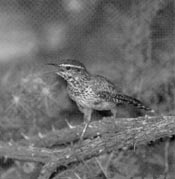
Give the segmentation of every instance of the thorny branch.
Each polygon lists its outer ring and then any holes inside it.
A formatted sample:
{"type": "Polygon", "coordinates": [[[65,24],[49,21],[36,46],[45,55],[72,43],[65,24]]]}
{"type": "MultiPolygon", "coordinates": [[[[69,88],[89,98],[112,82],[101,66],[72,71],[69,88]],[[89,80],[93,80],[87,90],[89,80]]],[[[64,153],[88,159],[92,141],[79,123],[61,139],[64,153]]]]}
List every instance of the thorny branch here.
{"type": "Polygon", "coordinates": [[[132,118],[105,118],[101,121],[91,122],[90,126],[87,131],[85,136],[85,140],[81,144],[77,143],[78,139],[83,127],[83,125],[72,129],[72,128],[63,129],[58,131],[53,131],[47,134],[31,138],[28,138],[28,140],[23,140],[19,142],[10,142],[8,143],[0,142],[0,156],[4,156],[10,158],[19,160],[28,161],[39,162],[45,164],[41,172],[39,179],[48,179],[53,172],[58,168],[62,166],[68,166],[75,163],[92,158],[92,157],[101,155],[101,154],[115,150],[122,149],[126,149],[129,147],[134,147],[140,144],[145,144],[160,138],[166,136],[170,137],[175,134],[175,116],[144,116],[146,117],[132,118]],[[73,146],[69,144],[74,143],[73,146]]]}

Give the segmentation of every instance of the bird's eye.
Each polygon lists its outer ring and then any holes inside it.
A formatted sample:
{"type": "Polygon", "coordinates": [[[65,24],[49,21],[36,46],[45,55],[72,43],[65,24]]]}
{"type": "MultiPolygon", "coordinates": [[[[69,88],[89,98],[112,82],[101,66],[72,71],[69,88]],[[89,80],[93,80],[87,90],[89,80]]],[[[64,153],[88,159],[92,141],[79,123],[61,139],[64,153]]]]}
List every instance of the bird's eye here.
{"type": "Polygon", "coordinates": [[[70,70],[71,69],[68,65],[68,67],[66,67],[66,70],[70,70]]]}
{"type": "Polygon", "coordinates": [[[78,69],[77,68],[77,72],[80,72],[82,70],[78,69]]]}

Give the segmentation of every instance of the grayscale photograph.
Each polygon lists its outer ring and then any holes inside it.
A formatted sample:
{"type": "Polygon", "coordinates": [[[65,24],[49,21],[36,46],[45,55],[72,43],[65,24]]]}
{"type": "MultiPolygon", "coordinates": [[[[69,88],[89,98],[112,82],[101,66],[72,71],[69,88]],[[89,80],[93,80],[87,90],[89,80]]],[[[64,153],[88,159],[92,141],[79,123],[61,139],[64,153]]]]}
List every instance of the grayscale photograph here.
{"type": "Polygon", "coordinates": [[[175,0],[0,0],[0,179],[175,179],[175,0]]]}

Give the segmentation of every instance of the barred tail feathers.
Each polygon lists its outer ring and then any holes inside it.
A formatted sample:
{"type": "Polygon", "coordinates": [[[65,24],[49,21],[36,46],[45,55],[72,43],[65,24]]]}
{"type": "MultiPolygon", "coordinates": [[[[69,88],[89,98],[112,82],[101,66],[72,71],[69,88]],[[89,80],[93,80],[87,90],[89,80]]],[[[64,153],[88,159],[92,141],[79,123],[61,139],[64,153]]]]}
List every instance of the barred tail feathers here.
{"type": "Polygon", "coordinates": [[[117,94],[114,99],[114,101],[115,99],[117,103],[121,103],[119,102],[124,103],[131,104],[139,109],[142,109],[146,111],[154,112],[155,111],[150,108],[146,106],[140,101],[132,97],[125,95],[117,94]]]}

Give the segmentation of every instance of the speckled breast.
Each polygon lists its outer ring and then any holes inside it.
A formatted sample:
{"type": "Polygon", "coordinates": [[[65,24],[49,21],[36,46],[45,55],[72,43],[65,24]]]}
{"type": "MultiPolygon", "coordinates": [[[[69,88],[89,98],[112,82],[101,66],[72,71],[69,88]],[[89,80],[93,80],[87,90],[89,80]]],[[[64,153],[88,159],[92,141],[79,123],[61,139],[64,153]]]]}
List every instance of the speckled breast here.
{"type": "Polygon", "coordinates": [[[68,88],[68,93],[71,99],[75,101],[79,105],[83,107],[90,108],[98,110],[109,110],[115,106],[114,103],[108,102],[98,97],[92,89],[91,86],[85,86],[78,88],[73,87],[69,85],[68,88]]]}
{"type": "Polygon", "coordinates": [[[71,99],[78,103],[80,105],[84,107],[86,107],[91,108],[93,104],[96,100],[96,96],[92,89],[91,88],[87,86],[75,87],[75,86],[73,87],[69,85],[68,86],[68,93],[71,99]]]}

